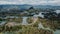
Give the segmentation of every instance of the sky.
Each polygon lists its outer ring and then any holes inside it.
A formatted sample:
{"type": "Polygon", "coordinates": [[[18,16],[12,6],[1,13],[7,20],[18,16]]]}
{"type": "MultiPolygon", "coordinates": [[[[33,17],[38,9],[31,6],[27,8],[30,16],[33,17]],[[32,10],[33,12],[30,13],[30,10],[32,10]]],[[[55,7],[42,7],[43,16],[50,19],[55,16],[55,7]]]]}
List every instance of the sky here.
{"type": "Polygon", "coordinates": [[[0,4],[25,4],[36,5],[59,5],[60,7],[60,0],[0,0],[0,4]]]}

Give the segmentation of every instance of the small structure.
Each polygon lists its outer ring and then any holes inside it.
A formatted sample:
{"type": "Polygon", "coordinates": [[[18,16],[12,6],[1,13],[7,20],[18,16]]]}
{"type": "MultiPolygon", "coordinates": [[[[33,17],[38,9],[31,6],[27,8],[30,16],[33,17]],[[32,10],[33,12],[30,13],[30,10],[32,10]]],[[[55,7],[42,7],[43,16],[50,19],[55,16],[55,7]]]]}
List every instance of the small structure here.
{"type": "Polygon", "coordinates": [[[9,22],[4,26],[12,27],[16,25],[18,23],[14,22],[9,22]]]}

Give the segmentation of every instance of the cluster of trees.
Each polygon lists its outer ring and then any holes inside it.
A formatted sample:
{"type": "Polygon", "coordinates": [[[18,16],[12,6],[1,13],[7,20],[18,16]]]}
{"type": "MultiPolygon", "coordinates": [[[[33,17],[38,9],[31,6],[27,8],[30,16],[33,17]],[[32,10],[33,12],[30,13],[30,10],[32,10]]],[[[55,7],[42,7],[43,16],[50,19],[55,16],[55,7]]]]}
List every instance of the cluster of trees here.
{"type": "Polygon", "coordinates": [[[42,13],[43,16],[44,14],[44,18],[51,20],[55,20],[59,21],[60,19],[60,13],[57,13],[53,11],[45,13],[42,13]]]}

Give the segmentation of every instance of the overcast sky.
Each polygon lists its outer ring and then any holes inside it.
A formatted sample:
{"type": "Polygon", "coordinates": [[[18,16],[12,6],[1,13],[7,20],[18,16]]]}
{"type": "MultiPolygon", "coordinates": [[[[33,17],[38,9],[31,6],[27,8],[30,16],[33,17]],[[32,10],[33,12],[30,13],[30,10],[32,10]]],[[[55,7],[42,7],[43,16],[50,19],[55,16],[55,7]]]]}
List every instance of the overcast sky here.
{"type": "Polygon", "coordinates": [[[60,0],[0,0],[0,4],[26,4],[37,5],[59,5],[60,7],[60,0]]]}

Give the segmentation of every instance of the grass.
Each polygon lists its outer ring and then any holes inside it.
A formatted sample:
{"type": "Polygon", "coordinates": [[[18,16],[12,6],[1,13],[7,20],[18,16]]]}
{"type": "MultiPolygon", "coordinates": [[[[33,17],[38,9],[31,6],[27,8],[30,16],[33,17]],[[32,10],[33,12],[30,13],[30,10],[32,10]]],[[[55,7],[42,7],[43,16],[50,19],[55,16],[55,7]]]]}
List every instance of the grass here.
{"type": "Polygon", "coordinates": [[[9,22],[10,21],[20,23],[22,23],[22,18],[20,17],[18,18],[8,18],[7,21],[9,22]]]}
{"type": "MultiPolygon", "coordinates": [[[[44,30],[44,29],[38,29],[38,25],[41,22],[44,25],[44,27],[50,27],[51,28],[51,27],[54,27],[53,24],[51,23],[51,21],[45,19],[42,19],[40,20],[40,17],[35,24],[32,25],[26,26],[25,25],[19,25],[19,26],[10,27],[10,28],[9,27],[6,27],[6,29],[5,29],[5,26],[4,27],[0,27],[0,29],[2,29],[2,33],[5,33],[3,31],[7,32],[5,31],[14,32],[15,31],[16,34],[46,34],[49,33],[49,34],[53,34],[54,33],[48,30],[44,30]],[[4,28],[5,30],[3,30],[4,28]],[[2,28],[3,28],[3,29],[2,28]]],[[[30,17],[27,20],[29,24],[32,23],[33,21],[32,17],[30,17]]],[[[13,21],[16,21],[17,23],[21,23],[19,22],[21,18],[15,19],[13,21]]]]}
{"type": "MultiPolygon", "coordinates": [[[[15,34],[13,33],[18,34],[49,34],[47,33],[52,34],[54,33],[48,30],[39,29],[36,27],[35,27],[23,26],[21,30],[15,31],[11,31],[7,33],[9,34],[10,33],[15,34]]],[[[5,33],[3,32],[1,32],[1,34],[5,33]]],[[[6,31],[5,30],[5,32],[6,32],[6,31]]]]}
{"type": "Polygon", "coordinates": [[[27,20],[27,21],[29,24],[33,22],[32,16],[31,18],[30,16],[27,20]]]}

